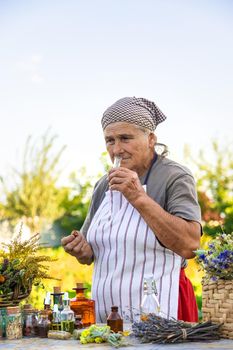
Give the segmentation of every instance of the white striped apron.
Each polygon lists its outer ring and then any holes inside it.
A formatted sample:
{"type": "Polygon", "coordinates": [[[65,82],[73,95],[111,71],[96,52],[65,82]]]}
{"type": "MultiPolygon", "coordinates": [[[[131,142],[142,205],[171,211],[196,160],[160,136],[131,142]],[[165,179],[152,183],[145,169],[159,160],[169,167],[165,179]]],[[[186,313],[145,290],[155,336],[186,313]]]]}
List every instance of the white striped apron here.
{"type": "Polygon", "coordinates": [[[181,257],[170,250],[162,247],[152,230],[150,229],[138,212],[126,199],[121,192],[108,190],[92,221],[87,234],[87,241],[91,244],[94,254],[94,269],[92,285],[92,297],[96,303],[96,316],[97,322],[105,323],[112,306],[117,305],[123,318],[132,320],[137,318],[140,311],[140,307],[143,295],[143,282],[144,276],[153,275],[156,283],[161,310],[163,316],[168,318],[172,317],[177,318],[178,302],[179,278],[181,263],[181,257]]]}

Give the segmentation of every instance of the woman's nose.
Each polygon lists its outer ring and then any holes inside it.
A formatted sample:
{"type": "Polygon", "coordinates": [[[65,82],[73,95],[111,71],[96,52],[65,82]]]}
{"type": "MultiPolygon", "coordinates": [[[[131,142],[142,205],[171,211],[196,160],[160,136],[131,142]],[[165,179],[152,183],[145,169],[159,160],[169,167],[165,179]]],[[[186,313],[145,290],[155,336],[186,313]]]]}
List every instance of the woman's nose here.
{"type": "Polygon", "coordinates": [[[123,151],[122,147],[121,142],[117,141],[114,143],[113,150],[114,155],[120,155],[123,151]]]}

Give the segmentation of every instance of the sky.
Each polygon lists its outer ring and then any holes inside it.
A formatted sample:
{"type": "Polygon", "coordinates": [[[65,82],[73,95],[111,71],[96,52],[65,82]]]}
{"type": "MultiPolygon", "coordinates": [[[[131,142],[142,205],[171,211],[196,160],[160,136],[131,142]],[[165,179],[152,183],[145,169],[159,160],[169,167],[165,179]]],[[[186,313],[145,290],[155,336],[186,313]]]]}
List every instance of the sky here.
{"type": "Polygon", "coordinates": [[[22,155],[26,140],[31,134],[37,144],[48,128],[51,135],[57,135],[55,148],[68,145],[62,157],[63,175],[86,166],[88,173],[95,175],[101,169],[100,156],[105,147],[100,121],[104,110],[117,100],[126,96],[144,97],[155,102],[167,117],[166,121],[158,126],[156,133],[159,141],[167,144],[170,150],[170,158],[182,162],[184,145],[188,144],[194,154],[200,149],[210,152],[212,139],[218,139],[221,144],[233,142],[233,100],[232,96],[233,88],[233,2],[229,0],[126,0],[0,0],[0,176],[7,177],[11,167],[18,168],[22,165],[22,155]]]}

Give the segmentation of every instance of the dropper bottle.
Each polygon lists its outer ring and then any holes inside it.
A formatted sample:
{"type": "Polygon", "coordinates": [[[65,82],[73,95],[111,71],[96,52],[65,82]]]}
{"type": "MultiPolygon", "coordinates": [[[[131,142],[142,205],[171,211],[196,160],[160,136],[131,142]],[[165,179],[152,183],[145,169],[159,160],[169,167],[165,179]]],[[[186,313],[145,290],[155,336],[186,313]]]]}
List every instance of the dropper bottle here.
{"type": "Polygon", "coordinates": [[[53,312],[51,308],[51,301],[50,292],[48,292],[47,291],[46,296],[44,300],[44,310],[46,310],[48,315],[49,320],[52,322],[53,314],[53,312]]]}
{"type": "Polygon", "coordinates": [[[58,304],[54,304],[53,309],[53,318],[51,326],[52,331],[53,330],[61,330],[61,313],[58,308],[58,304]]]}
{"type": "Polygon", "coordinates": [[[72,334],[74,330],[74,320],[75,322],[74,314],[73,310],[70,309],[70,300],[67,292],[64,293],[63,304],[64,308],[63,309],[61,312],[61,329],[62,331],[66,331],[72,334]]]}

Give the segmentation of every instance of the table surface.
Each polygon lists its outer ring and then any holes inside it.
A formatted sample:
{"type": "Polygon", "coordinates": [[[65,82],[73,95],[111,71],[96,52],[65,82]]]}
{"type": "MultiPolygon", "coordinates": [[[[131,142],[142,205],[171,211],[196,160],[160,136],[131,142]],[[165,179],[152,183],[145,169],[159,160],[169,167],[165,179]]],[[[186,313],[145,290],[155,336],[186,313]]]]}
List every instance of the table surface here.
{"type": "MultiPolygon", "coordinates": [[[[81,349],[85,350],[95,348],[99,350],[103,350],[114,349],[110,345],[104,344],[91,344],[83,345],[79,343],[79,341],[73,339],[67,340],[57,340],[45,338],[25,338],[18,340],[0,340],[0,349],[9,350],[7,349],[16,350],[75,350],[79,350],[81,349]]],[[[233,340],[221,339],[221,340],[209,342],[193,342],[174,344],[136,344],[120,349],[138,350],[140,349],[145,350],[155,350],[159,349],[168,350],[202,350],[206,349],[219,350],[226,350],[233,349],[233,340]]]]}

